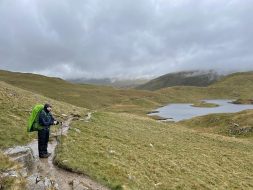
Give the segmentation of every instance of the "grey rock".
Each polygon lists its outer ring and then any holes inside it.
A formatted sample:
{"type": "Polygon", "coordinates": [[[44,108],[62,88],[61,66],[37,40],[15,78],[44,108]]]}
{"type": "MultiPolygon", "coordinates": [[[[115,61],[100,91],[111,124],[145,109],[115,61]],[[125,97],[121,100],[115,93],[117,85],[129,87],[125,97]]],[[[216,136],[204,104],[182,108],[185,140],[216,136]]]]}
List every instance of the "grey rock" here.
{"type": "Polygon", "coordinates": [[[27,168],[22,168],[19,172],[22,177],[27,177],[28,176],[28,172],[27,168]]]}
{"type": "Polygon", "coordinates": [[[28,177],[27,180],[27,184],[26,189],[29,190],[46,190],[50,189],[55,190],[59,190],[59,186],[55,181],[48,178],[49,177],[44,177],[37,175],[39,174],[35,174],[33,175],[28,177]]]}
{"type": "Polygon", "coordinates": [[[38,175],[34,174],[35,175],[30,176],[27,178],[27,182],[26,189],[29,190],[45,190],[45,186],[43,182],[38,175]]]}
{"type": "Polygon", "coordinates": [[[16,147],[7,149],[4,153],[4,154],[8,156],[13,160],[20,163],[21,164],[30,171],[33,168],[35,159],[33,153],[32,149],[30,147],[24,146],[18,146],[16,147]]]}
{"type": "Polygon", "coordinates": [[[30,149],[29,147],[25,146],[15,146],[17,147],[7,149],[4,153],[7,155],[12,156],[14,155],[27,153],[30,149]]]}
{"type": "Polygon", "coordinates": [[[234,123],[235,128],[236,127],[240,127],[240,125],[236,123],[234,123]]]}
{"type": "Polygon", "coordinates": [[[68,116],[65,114],[61,114],[61,116],[66,117],[68,116]]]}
{"type": "Polygon", "coordinates": [[[78,133],[82,132],[79,130],[80,129],[75,128],[73,129],[78,133]]]}
{"type": "Polygon", "coordinates": [[[2,175],[0,177],[18,177],[18,172],[14,170],[10,170],[12,171],[8,171],[0,174],[2,175]]]}
{"type": "Polygon", "coordinates": [[[50,179],[49,179],[46,177],[45,176],[44,183],[46,187],[47,188],[51,188],[52,185],[50,179]]]}
{"type": "Polygon", "coordinates": [[[72,186],[73,184],[72,189],[75,190],[90,190],[90,188],[86,186],[84,185],[86,184],[84,184],[78,180],[77,181],[76,179],[72,181],[72,186]]]}
{"type": "Polygon", "coordinates": [[[17,171],[9,171],[8,174],[8,176],[14,177],[18,177],[18,175],[17,171]]]}

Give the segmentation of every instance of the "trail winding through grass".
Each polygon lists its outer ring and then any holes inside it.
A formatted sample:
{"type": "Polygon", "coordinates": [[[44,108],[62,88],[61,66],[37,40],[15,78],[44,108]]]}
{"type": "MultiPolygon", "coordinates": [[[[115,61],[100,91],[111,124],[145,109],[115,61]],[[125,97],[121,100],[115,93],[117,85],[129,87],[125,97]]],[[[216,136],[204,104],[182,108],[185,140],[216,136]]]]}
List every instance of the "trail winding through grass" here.
{"type": "MultiPolygon", "coordinates": [[[[41,176],[45,176],[54,181],[58,184],[60,190],[61,189],[68,190],[73,189],[73,181],[75,181],[75,183],[80,183],[75,185],[77,186],[75,187],[86,187],[87,189],[96,190],[107,190],[107,188],[99,184],[91,179],[87,176],[67,171],[58,167],[53,164],[53,160],[55,152],[55,149],[58,143],[58,147],[59,145],[59,141],[57,140],[60,136],[61,135],[66,135],[70,126],[71,125],[69,125],[73,118],[71,117],[70,117],[63,123],[61,128],[48,144],[48,150],[53,154],[47,159],[39,159],[38,154],[38,147],[37,140],[34,141],[28,145],[28,146],[32,148],[36,160],[35,168],[34,166],[33,174],[37,173],[41,176]]],[[[86,116],[85,121],[89,121],[91,117],[91,113],[88,113],[87,118],[86,116]]]]}

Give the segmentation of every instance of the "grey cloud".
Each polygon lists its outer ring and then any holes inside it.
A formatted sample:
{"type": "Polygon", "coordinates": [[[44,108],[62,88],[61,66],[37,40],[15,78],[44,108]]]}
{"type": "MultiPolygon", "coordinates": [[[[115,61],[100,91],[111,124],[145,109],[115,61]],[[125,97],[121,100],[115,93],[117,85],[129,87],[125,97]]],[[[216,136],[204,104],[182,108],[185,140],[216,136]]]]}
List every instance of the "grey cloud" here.
{"type": "Polygon", "coordinates": [[[205,0],[201,1],[187,0],[137,0],[133,1],[123,0],[119,1],[113,0],[78,0],[74,1],[66,0],[57,1],[45,0],[9,0],[0,0],[0,68],[16,71],[34,72],[52,76],[59,76],[64,78],[83,77],[139,77],[160,75],[165,73],[193,69],[214,69],[224,72],[247,70],[253,70],[252,42],[253,22],[253,2],[249,0],[205,0]]]}

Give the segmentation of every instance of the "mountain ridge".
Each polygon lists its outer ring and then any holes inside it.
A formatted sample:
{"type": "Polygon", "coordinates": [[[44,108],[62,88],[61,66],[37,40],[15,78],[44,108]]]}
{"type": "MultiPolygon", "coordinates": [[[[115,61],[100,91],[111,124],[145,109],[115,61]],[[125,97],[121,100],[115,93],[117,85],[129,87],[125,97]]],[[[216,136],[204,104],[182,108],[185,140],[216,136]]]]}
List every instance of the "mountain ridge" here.
{"type": "Polygon", "coordinates": [[[222,75],[221,75],[214,71],[206,71],[194,70],[192,71],[184,71],[180,72],[170,73],[163,75],[151,80],[148,82],[142,85],[136,87],[136,89],[145,90],[152,90],[150,91],[158,90],[164,88],[176,86],[190,86],[205,87],[209,85],[214,83],[224,76],[222,75]]]}

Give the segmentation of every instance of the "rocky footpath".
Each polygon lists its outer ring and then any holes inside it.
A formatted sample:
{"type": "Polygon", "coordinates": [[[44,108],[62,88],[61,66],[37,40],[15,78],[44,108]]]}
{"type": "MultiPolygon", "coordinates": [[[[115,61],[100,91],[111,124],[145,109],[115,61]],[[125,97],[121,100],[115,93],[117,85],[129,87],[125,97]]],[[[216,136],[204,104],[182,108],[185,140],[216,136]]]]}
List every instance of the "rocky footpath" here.
{"type": "Polygon", "coordinates": [[[14,168],[1,174],[3,178],[4,177],[7,177],[12,178],[18,180],[18,179],[22,179],[27,182],[26,183],[26,188],[24,189],[31,190],[44,190],[48,189],[57,190],[59,189],[59,187],[55,180],[54,180],[35,172],[37,169],[37,163],[39,162],[38,158],[36,158],[31,147],[27,146],[18,146],[16,147],[7,149],[4,153],[6,155],[10,157],[10,159],[18,163],[19,164],[19,168],[14,168]]]}
{"type": "Polygon", "coordinates": [[[48,151],[52,152],[52,156],[46,159],[39,159],[38,155],[37,144],[37,139],[26,146],[19,146],[12,148],[7,149],[4,153],[12,160],[18,163],[19,167],[1,174],[0,178],[1,177],[10,177],[16,179],[23,180],[25,183],[25,189],[30,190],[81,190],[106,190],[107,188],[99,184],[91,179],[87,176],[70,172],[63,169],[59,168],[53,164],[54,151],[56,147],[59,142],[59,137],[62,135],[67,135],[69,124],[73,119],[88,122],[91,117],[91,112],[83,119],[78,116],[72,116],[65,121],[62,125],[57,133],[51,135],[51,140],[48,146],[48,151]]]}

